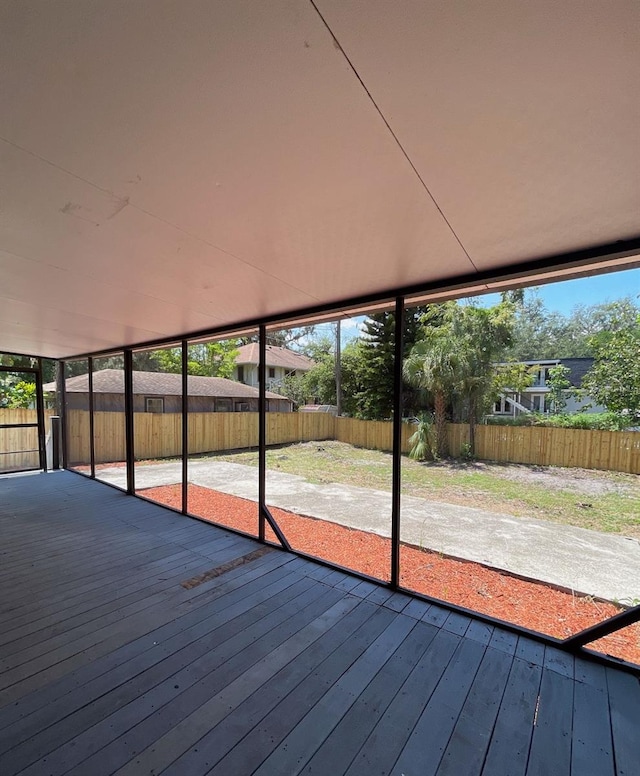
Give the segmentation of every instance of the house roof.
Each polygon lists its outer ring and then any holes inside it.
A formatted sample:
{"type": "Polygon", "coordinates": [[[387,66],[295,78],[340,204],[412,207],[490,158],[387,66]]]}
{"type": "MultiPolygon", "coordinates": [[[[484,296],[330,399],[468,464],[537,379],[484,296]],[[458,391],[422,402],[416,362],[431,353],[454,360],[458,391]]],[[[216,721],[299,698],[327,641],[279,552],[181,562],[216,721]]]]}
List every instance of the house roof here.
{"type": "Polygon", "coordinates": [[[215,330],[224,333],[278,316],[379,295],[392,300],[398,289],[471,288],[479,293],[496,290],[491,281],[513,272],[516,284],[584,273],[639,260],[638,50],[634,37],[640,25],[639,2],[519,2],[496,0],[437,3],[414,0],[316,0],[312,2],[40,2],[2,2],[0,30],[2,210],[0,228],[0,350],[63,358],[215,330]]]}
{"type": "Polygon", "coordinates": [[[566,367],[570,370],[568,378],[572,386],[580,387],[583,379],[594,363],[594,359],[590,357],[584,357],[582,358],[567,358],[560,359],[560,364],[566,367]]]}
{"type": "MultiPolygon", "coordinates": [[[[189,396],[228,398],[258,398],[258,389],[238,382],[218,377],[188,376],[188,390],[189,396]]],[[[158,395],[166,396],[173,395],[182,395],[182,380],[180,374],[142,371],[133,371],[133,394],[158,395]]],[[[119,369],[105,369],[93,373],[93,390],[97,393],[124,393],[124,371],[119,369]]],[[[66,391],[73,393],[88,393],[88,374],[66,378],[66,391]]],[[[266,396],[270,399],[288,400],[286,397],[267,391],[266,396]]],[[[56,382],[43,385],[44,391],[56,391],[56,382]]]]}
{"type": "MultiPolygon", "coordinates": [[[[304,355],[282,347],[266,345],[266,365],[270,367],[282,367],[289,371],[310,371],[316,364],[312,359],[304,355]]],[[[236,358],[236,364],[240,365],[249,364],[259,364],[259,343],[250,343],[239,348],[236,358]]]]}

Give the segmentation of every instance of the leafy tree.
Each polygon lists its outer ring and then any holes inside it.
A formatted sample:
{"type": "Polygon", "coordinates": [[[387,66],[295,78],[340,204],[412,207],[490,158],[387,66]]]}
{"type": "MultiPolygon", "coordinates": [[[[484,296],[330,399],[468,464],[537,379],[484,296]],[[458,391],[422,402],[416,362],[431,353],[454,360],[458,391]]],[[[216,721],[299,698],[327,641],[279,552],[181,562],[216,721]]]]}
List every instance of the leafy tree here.
{"type": "MultiPolygon", "coordinates": [[[[232,378],[235,366],[235,360],[238,353],[238,339],[229,339],[214,342],[193,344],[188,346],[188,374],[198,376],[212,376],[232,378]]],[[[148,371],[157,371],[175,373],[182,373],[182,356],[181,347],[152,351],[148,371]]],[[[140,368],[145,372],[145,366],[136,364],[136,368],[140,368]]]]}
{"type": "MultiPolygon", "coordinates": [[[[305,351],[307,345],[307,341],[313,334],[315,330],[315,325],[310,325],[288,329],[281,329],[274,331],[267,331],[266,336],[267,344],[299,351],[305,351]]],[[[259,334],[239,338],[237,342],[239,346],[255,342],[259,342],[259,334]]]]}
{"type": "Polygon", "coordinates": [[[454,342],[460,351],[460,391],[467,405],[469,428],[469,444],[471,456],[475,453],[475,429],[480,416],[488,410],[488,405],[494,398],[494,389],[496,378],[495,363],[501,359],[507,346],[511,343],[513,332],[515,307],[511,301],[504,299],[501,303],[490,308],[484,308],[473,305],[457,305],[451,308],[451,328],[454,342]]]}
{"type": "Polygon", "coordinates": [[[520,362],[506,362],[495,365],[490,399],[494,401],[502,395],[511,393],[516,394],[522,393],[526,389],[534,383],[536,367],[530,366],[520,362]]]}
{"type": "Polygon", "coordinates": [[[31,408],[35,407],[36,395],[36,387],[35,382],[28,382],[21,380],[14,383],[6,383],[1,387],[0,394],[0,407],[11,408],[9,409],[20,408],[31,408]]]}
{"type": "Polygon", "coordinates": [[[409,384],[427,391],[434,397],[435,449],[437,457],[444,457],[447,452],[447,406],[452,393],[460,385],[462,369],[460,359],[460,349],[452,334],[450,324],[426,329],[422,339],[414,345],[403,366],[403,374],[409,384]]]}
{"type": "Polygon", "coordinates": [[[571,382],[568,378],[571,371],[568,367],[561,365],[557,365],[549,369],[548,376],[546,380],[546,384],[549,389],[549,397],[554,414],[560,414],[565,410],[571,386],[571,382]]]}
{"type": "MultiPolygon", "coordinates": [[[[357,394],[348,395],[348,386],[343,383],[343,395],[348,405],[355,406],[354,410],[348,414],[365,419],[380,420],[391,418],[393,412],[394,394],[395,334],[395,312],[373,313],[365,320],[361,336],[356,345],[360,348],[359,361],[361,370],[358,380],[357,394]]],[[[405,308],[404,315],[403,360],[408,357],[414,344],[422,335],[424,325],[423,320],[428,308],[423,306],[405,308]]],[[[411,383],[404,387],[403,397],[404,411],[414,415],[420,407],[420,393],[412,389],[411,383]]]]}
{"type": "Polygon", "coordinates": [[[504,298],[501,303],[491,308],[484,308],[472,304],[464,305],[453,302],[433,306],[423,318],[424,328],[423,339],[415,345],[405,363],[405,376],[409,382],[428,391],[433,396],[435,415],[436,445],[438,456],[443,455],[446,445],[446,420],[447,406],[454,394],[464,401],[470,432],[470,453],[474,453],[476,425],[488,402],[494,398],[496,383],[495,362],[501,360],[505,349],[511,343],[514,321],[514,302],[504,298]]]}
{"type": "Polygon", "coordinates": [[[521,303],[516,303],[516,312],[512,344],[507,352],[507,357],[514,360],[535,360],[539,359],[593,357],[596,340],[608,332],[625,328],[632,325],[640,311],[638,304],[630,297],[625,297],[618,300],[592,305],[576,305],[568,316],[548,311],[539,295],[537,288],[527,290],[521,303]]]}
{"type": "Polygon", "coordinates": [[[592,368],[583,380],[582,385],[598,404],[602,405],[617,416],[623,425],[633,425],[640,422],[640,314],[631,325],[611,331],[605,335],[599,334],[592,338],[595,360],[592,368]]]}

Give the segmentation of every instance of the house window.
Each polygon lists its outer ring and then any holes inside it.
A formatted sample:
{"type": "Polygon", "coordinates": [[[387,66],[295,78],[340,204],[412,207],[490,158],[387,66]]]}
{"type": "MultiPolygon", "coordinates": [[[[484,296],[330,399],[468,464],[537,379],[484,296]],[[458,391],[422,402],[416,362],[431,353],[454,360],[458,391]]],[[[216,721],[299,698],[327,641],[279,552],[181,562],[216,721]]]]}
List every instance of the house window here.
{"type": "Polygon", "coordinates": [[[506,397],[503,396],[495,401],[493,409],[493,414],[511,414],[512,412],[511,406],[507,402],[506,397]]]}
{"type": "Polygon", "coordinates": [[[231,399],[217,399],[215,408],[217,412],[229,412],[233,410],[232,403],[231,399]]]}
{"type": "Polygon", "coordinates": [[[544,394],[540,395],[536,394],[531,397],[532,405],[532,409],[534,412],[545,413],[548,409],[546,400],[546,396],[544,394]]]}
{"type": "Polygon", "coordinates": [[[157,398],[145,397],[145,406],[146,412],[159,413],[164,413],[164,398],[157,398]]]}
{"type": "Polygon", "coordinates": [[[535,374],[534,378],[533,387],[546,387],[546,382],[548,378],[548,372],[551,367],[543,367],[538,368],[535,374]]]}
{"type": "Polygon", "coordinates": [[[244,369],[244,365],[240,365],[237,367],[238,373],[238,381],[244,383],[245,381],[244,369]]]}
{"type": "Polygon", "coordinates": [[[275,378],[275,369],[274,367],[270,367],[268,371],[268,374],[269,378],[275,378]]]}

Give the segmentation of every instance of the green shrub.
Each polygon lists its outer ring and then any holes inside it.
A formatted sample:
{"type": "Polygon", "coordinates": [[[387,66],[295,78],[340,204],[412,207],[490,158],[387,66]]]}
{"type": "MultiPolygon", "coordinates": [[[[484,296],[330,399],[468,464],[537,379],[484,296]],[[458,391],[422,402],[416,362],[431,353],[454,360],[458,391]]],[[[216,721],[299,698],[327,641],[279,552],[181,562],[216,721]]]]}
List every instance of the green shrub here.
{"type": "Polygon", "coordinates": [[[514,418],[492,417],[487,417],[486,422],[490,425],[555,427],[576,429],[617,431],[624,430],[624,425],[618,416],[611,412],[593,413],[577,412],[579,413],[566,413],[551,415],[536,413],[522,414],[514,418]]]}

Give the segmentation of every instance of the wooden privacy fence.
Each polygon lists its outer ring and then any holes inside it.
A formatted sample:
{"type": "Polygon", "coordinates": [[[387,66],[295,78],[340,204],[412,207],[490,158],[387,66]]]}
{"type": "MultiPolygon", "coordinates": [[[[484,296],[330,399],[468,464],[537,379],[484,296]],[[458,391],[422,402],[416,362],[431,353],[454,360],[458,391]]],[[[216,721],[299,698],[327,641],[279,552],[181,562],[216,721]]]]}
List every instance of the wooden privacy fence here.
{"type": "MultiPolygon", "coordinates": [[[[0,429],[0,472],[5,472],[23,468],[35,468],[39,467],[38,442],[38,428],[24,428],[0,429]],[[17,451],[35,450],[37,452],[17,452],[17,451]]],[[[37,423],[37,411],[33,409],[0,409],[0,424],[37,423]]],[[[55,414],[53,410],[45,410],[45,433],[50,433],[50,417],[55,414]]]]}
{"type": "MultiPolygon", "coordinates": [[[[188,413],[189,453],[193,454],[258,447],[258,414],[253,412],[237,413],[188,413]]],[[[136,460],[181,456],[182,447],[182,416],[178,413],[134,413],[134,447],[136,460]]],[[[296,413],[268,413],[266,427],[267,444],[272,445],[303,441],[334,439],[334,418],[328,414],[296,413]]],[[[125,413],[111,412],[94,412],[94,426],[96,463],[123,461],[125,457],[125,413]]],[[[87,464],[90,460],[90,436],[89,411],[71,410],[67,413],[69,454],[71,464],[87,464]]]]}
{"type": "MultiPolygon", "coordinates": [[[[554,466],[588,468],[640,474],[640,432],[624,432],[543,427],[519,427],[483,425],[476,428],[476,446],[475,457],[482,460],[554,466]]],[[[448,443],[450,454],[455,457],[460,456],[464,446],[469,440],[469,430],[467,425],[451,423],[448,427],[448,443]]]]}
{"type": "MultiPolygon", "coordinates": [[[[481,460],[600,469],[640,474],[640,432],[618,432],[536,427],[488,426],[477,426],[476,441],[476,457],[481,460]]],[[[390,452],[392,448],[392,423],[384,421],[365,421],[319,413],[268,413],[266,419],[267,444],[271,445],[310,441],[337,440],[365,448],[390,452]]],[[[258,447],[258,413],[189,413],[189,454],[258,447]]],[[[181,455],[181,414],[134,413],[135,445],[136,459],[175,457],[181,455]]],[[[125,457],[125,431],[124,414],[116,412],[95,412],[94,418],[96,462],[124,461],[125,457]]],[[[68,413],[67,431],[71,463],[87,464],[90,458],[89,412],[71,409],[68,413]]],[[[468,439],[468,425],[450,424],[448,428],[448,445],[451,456],[459,457],[468,439]]],[[[16,429],[0,439],[1,449],[27,449],[30,441],[26,434],[33,429],[16,429]]],[[[6,410],[0,410],[0,423],[35,422],[35,410],[6,410]]],[[[415,427],[405,423],[402,436],[402,451],[409,452],[408,440],[415,427]]],[[[53,411],[47,411],[47,433],[53,411]]]]}

